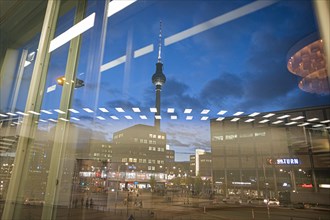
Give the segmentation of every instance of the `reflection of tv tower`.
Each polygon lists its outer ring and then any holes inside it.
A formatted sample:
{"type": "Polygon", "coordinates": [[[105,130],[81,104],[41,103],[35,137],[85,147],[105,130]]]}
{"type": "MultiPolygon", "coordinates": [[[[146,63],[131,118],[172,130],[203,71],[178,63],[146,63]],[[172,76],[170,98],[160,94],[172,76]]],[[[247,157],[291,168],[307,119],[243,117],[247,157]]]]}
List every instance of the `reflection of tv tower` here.
{"type": "Polygon", "coordinates": [[[162,32],[162,22],[160,22],[159,44],[158,59],[158,60],[156,64],[156,71],[153,75],[152,78],[152,82],[155,86],[156,92],[156,107],[157,111],[155,114],[155,116],[154,125],[157,130],[160,130],[160,96],[162,85],[166,82],[166,78],[164,74],[163,73],[163,65],[161,60],[161,56],[162,32]]]}

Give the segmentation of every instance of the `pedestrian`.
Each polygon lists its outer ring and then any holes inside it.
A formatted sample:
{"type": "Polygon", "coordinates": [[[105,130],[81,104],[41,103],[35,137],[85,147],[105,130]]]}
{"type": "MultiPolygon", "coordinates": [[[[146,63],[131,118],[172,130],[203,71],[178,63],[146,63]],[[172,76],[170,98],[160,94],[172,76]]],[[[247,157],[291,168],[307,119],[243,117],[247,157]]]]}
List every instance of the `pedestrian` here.
{"type": "Polygon", "coordinates": [[[82,196],[81,201],[81,208],[83,208],[84,202],[84,198],[82,196]]]}
{"type": "Polygon", "coordinates": [[[87,197],[86,202],[85,206],[86,204],[86,208],[89,208],[89,199],[87,197]]]}
{"type": "Polygon", "coordinates": [[[93,200],[94,199],[90,198],[90,208],[93,208],[93,200]]]}
{"type": "Polygon", "coordinates": [[[135,219],[132,214],[131,214],[128,219],[129,220],[135,220],[135,219]]]}

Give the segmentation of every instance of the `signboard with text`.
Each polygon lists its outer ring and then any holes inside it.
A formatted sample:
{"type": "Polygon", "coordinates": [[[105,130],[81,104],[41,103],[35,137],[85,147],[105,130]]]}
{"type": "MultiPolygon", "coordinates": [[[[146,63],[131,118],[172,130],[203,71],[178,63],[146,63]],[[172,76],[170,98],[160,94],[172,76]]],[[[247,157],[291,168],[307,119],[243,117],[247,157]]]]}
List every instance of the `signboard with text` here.
{"type": "Polygon", "coordinates": [[[267,164],[272,165],[298,165],[300,164],[300,160],[297,158],[275,158],[271,159],[267,159],[267,164]]]}

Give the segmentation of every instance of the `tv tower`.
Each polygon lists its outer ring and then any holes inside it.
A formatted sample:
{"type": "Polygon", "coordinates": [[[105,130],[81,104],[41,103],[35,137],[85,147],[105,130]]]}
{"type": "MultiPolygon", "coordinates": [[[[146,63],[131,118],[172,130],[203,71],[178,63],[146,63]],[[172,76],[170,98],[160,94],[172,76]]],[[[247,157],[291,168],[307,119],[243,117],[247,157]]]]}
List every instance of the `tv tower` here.
{"type": "Polygon", "coordinates": [[[157,110],[155,114],[154,125],[157,130],[160,130],[160,98],[162,85],[166,82],[166,78],[163,72],[163,64],[161,60],[161,56],[162,36],[162,23],[160,20],[159,44],[158,56],[158,60],[156,64],[156,71],[153,75],[152,78],[152,82],[155,86],[156,96],[156,108],[157,110]]]}

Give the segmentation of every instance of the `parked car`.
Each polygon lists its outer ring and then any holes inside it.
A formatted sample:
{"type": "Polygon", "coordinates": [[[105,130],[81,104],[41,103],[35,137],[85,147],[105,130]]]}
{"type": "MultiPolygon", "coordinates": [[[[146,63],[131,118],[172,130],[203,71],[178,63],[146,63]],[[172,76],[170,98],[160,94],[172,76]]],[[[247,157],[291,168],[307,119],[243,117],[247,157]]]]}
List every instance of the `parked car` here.
{"type": "Polygon", "coordinates": [[[279,206],[279,204],[280,204],[278,200],[274,198],[272,198],[268,200],[267,203],[269,206],[279,206]]]}
{"type": "Polygon", "coordinates": [[[43,206],[45,202],[45,201],[38,199],[32,198],[28,198],[24,201],[24,205],[38,205],[43,206]]]}
{"type": "Polygon", "coordinates": [[[253,198],[249,200],[248,199],[248,203],[252,205],[265,205],[266,204],[263,198],[253,198]]]}
{"type": "Polygon", "coordinates": [[[231,197],[224,198],[223,201],[224,203],[231,204],[241,204],[242,202],[241,198],[239,197],[235,197],[231,196],[231,197]]]}

